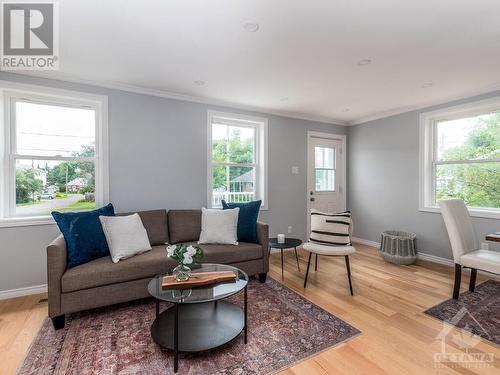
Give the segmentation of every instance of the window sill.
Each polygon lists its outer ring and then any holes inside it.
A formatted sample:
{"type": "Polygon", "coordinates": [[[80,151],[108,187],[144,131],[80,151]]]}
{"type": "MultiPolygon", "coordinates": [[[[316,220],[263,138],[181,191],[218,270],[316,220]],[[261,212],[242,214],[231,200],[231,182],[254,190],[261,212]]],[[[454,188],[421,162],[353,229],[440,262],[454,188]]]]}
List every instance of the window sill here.
{"type": "Polygon", "coordinates": [[[19,227],[31,226],[48,225],[54,225],[55,223],[54,219],[50,216],[40,216],[36,217],[30,217],[8,218],[0,219],[0,228],[19,227]]]}
{"type": "MultiPolygon", "coordinates": [[[[471,217],[475,217],[493,219],[500,219],[500,210],[492,210],[472,208],[468,208],[469,213],[471,217]]],[[[441,214],[441,211],[439,207],[420,207],[419,210],[421,212],[429,212],[434,213],[441,214]]]]}

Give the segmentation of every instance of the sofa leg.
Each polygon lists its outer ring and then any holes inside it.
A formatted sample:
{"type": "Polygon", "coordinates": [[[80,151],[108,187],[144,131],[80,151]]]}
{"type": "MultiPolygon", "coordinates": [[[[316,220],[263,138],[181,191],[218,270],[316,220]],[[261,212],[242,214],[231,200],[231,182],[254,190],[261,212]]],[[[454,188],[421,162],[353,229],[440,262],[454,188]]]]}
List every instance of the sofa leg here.
{"type": "Polygon", "coordinates": [[[455,264],[455,277],[453,295],[453,299],[459,299],[461,280],[461,276],[462,266],[459,264],[455,264]]]}
{"type": "Polygon", "coordinates": [[[260,283],[265,283],[267,278],[267,273],[260,273],[259,275],[258,273],[258,278],[260,283]]]}
{"type": "Polygon", "coordinates": [[[55,330],[63,329],[65,326],[65,315],[62,315],[58,316],[51,318],[53,326],[55,330]]]}

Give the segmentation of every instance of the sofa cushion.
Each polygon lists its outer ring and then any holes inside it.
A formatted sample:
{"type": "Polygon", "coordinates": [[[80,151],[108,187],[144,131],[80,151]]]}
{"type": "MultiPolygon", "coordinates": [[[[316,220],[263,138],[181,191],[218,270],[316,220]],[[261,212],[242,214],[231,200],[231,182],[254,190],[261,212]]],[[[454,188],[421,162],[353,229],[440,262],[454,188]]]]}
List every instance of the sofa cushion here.
{"type": "Polygon", "coordinates": [[[67,247],[67,269],[72,268],[101,257],[109,256],[109,250],[99,217],[100,216],[114,216],[114,209],[111,203],[106,206],[95,210],[79,212],[67,212],[63,213],[54,211],[52,215],[65,239],[67,247]]]}
{"type": "Polygon", "coordinates": [[[201,210],[179,210],[175,209],[168,211],[168,217],[169,243],[174,244],[184,242],[197,241],[199,240],[201,229],[201,210]]]}
{"type": "Polygon", "coordinates": [[[204,254],[201,263],[217,263],[228,264],[248,261],[263,258],[263,251],[262,246],[258,244],[241,242],[237,245],[209,244],[202,244],[198,245],[197,242],[189,242],[188,245],[198,246],[203,250],[204,254]]]}
{"type": "Polygon", "coordinates": [[[169,272],[176,266],[175,262],[167,257],[165,245],[161,246],[153,246],[152,250],[147,252],[119,262],[114,264],[109,256],[97,259],[70,269],[64,273],[61,280],[62,288],[62,292],[64,293],[106,285],[151,277],[151,278],[158,274],[169,272]]]}
{"type": "Polygon", "coordinates": [[[238,241],[258,243],[257,236],[257,221],[262,201],[261,200],[242,203],[230,202],[222,201],[223,210],[238,208],[240,209],[239,212],[237,228],[237,233],[238,241]]]}
{"type": "MultiPolygon", "coordinates": [[[[152,246],[159,245],[163,245],[167,243],[169,239],[168,238],[167,215],[167,211],[163,209],[157,209],[159,210],[137,211],[145,228],[147,232],[150,243],[152,246]]],[[[132,215],[135,212],[129,213],[122,213],[116,215],[118,216],[132,215]]]]}

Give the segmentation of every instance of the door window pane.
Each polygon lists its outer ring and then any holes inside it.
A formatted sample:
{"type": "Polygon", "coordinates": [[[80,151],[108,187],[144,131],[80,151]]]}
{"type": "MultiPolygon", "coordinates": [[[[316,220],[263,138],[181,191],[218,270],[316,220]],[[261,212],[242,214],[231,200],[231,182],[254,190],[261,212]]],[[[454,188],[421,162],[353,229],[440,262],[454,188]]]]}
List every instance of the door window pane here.
{"type": "Polygon", "coordinates": [[[317,169],[316,170],[316,191],[335,191],[335,170],[317,169]]]}
{"type": "Polygon", "coordinates": [[[321,147],[315,147],[315,190],[320,192],[321,191],[335,191],[335,148],[321,147]]]}
{"type": "Polygon", "coordinates": [[[62,156],[67,157],[80,156],[82,150],[95,145],[95,111],[91,109],[49,105],[20,101],[15,101],[16,144],[17,143],[16,153],[26,155],[49,156],[62,156]]]}

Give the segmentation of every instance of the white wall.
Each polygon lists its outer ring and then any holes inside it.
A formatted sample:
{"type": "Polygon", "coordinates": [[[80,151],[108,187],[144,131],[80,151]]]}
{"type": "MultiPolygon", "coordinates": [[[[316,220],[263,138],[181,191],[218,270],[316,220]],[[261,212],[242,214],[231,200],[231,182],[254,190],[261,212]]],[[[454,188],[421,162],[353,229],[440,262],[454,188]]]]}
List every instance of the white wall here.
{"type": "MultiPolygon", "coordinates": [[[[286,232],[287,226],[294,226],[294,236],[304,239],[306,228],[306,136],[308,130],[346,134],[346,127],[219,107],[136,94],[120,91],[6,73],[0,73],[0,79],[9,80],[105,95],[109,96],[110,200],[119,212],[159,208],[199,208],[206,204],[207,110],[213,110],[249,114],[269,118],[269,210],[261,213],[261,220],[269,223],[271,234],[286,232]],[[298,175],[291,174],[291,166],[298,166],[300,171],[298,175]]],[[[42,284],[46,283],[46,267],[45,248],[58,233],[56,225],[11,228],[0,228],[0,291],[42,284]]]]}
{"type": "MultiPolygon", "coordinates": [[[[389,117],[350,127],[348,139],[348,205],[353,213],[354,233],[356,237],[372,241],[380,242],[380,234],[382,230],[398,229],[417,233],[417,246],[419,251],[436,256],[451,259],[451,249],[441,214],[418,211],[419,185],[419,114],[427,111],[495,96],[500,96],[500,92],[494,92],[486,95],[389,117]]],[[[500,231],[500,220],[496,219],[473,218],[473,223],[480,240],[484,242],[485,234],[500,231]]],[[[491,248],[495,248],[494,244],[490,243],[491,248]]]]}

